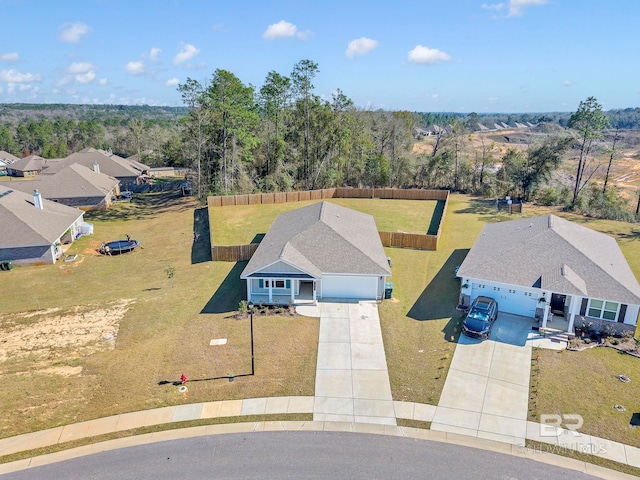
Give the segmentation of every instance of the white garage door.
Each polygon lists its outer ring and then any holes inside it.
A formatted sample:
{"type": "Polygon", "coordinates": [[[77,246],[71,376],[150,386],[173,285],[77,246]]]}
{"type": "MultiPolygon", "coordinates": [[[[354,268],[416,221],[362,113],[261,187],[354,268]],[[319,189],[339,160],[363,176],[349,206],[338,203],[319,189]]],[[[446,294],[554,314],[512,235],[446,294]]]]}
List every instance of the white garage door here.
{"type": "Polygon", "coordinates": [[[499,311],[532,317],[534,316],[538,298],[534,293],[522,291],[515,288],[510,288],[502,286],[498,287],[490,284],[483,284],[473,283],[472,288],[472,295],[473,299],[481,295],[495,299],[498,303],[499,311]]]}
{"type": "Polygon", "coordinates": [[[335,298],[376,299],[378,277],[340,276],[323,276],[321,285],[322,289],[321,293],[324,298],[330,297],[335,298]]]}

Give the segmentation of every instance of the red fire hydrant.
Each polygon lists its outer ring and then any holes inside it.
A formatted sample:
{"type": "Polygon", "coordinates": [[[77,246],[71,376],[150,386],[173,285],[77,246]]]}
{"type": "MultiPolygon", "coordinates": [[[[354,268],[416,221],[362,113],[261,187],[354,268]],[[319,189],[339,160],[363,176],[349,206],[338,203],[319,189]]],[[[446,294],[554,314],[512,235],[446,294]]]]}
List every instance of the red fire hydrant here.
{"type": "Polygon", "coordinates": [[[187,378],[185,374],[182,374],[180,378],[181,378],[181,382],[183,386],[184,385],[187,383],[187,378]]]}

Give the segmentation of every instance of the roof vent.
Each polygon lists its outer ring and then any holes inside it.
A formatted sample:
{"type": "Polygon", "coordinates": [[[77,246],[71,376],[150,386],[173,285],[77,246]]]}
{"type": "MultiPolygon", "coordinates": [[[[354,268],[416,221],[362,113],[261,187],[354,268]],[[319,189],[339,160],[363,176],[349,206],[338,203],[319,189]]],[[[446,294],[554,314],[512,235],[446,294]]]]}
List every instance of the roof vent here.
{"type": "Polygon", "coordinates": [[[96,159],[93,164],[93,168],[94,172],[99,174],[100,172],[100,168],[98,163],[96,159]]]}
{"type": "Polygon", "coordinates": [[[34,203],[35,207],[41,210],[43,210],[44,206],[43,205],[42,197],[39,191],[36,189],[33,194],[34,203]]]}

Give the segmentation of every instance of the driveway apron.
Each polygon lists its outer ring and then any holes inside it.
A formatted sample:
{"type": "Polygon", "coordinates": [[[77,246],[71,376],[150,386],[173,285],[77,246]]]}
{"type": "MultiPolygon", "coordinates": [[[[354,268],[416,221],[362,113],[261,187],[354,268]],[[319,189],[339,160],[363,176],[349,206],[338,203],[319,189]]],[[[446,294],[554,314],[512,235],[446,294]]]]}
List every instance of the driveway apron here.
{"type": "Polygon", "coordinates": [[[313,421],[335,421],[372,423],[396,425],[395,415],[377,306],[373,301],[344,301],[328,302],[323,301],[319,304],[321,312],[313,421]]]}
{"type": "Polygon", "coordinates": [[[531,328],[531,319],[501,312],[494,325],[489,339],[481,342],[461,335],[455,351],[431,428],[437,430],[474,436],[519,445],[524,444],[526,435],[531,357],[531,347],[526,341],[531,328]]]}

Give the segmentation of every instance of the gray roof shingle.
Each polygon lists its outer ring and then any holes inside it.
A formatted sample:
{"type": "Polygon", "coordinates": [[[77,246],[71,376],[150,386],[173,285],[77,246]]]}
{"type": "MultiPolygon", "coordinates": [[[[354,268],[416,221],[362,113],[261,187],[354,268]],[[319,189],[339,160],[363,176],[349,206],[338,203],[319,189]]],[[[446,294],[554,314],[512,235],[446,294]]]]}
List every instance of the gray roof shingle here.
{"type": "Polygon", "coordinates": [[[475,278],[527,287],[537,286],[558,293],[573,294],[640,305],[640,286],[614,238],[604,234],[553,215],[545,215],[536,217],[489,224],[485,226],[458,271],[458,276],[475,278]]]}
{"type": "Polygon", "coordinates": [[[67,229],[83,216],[83,212],[76,208],[70,207],[51,201],[43,199],[44,209],[39,209],[34,206],[33,195],[8,188],[0,185],[0,225],[2,225],[2,232],[0,236],[0,248],[34,245],[50,245],[63,235],[67,229]]]}
{"type": "Polygon", "coordinates": [[[388,263],[373,217],[329,202],[321,202],[281,214],[276,219],[242,273],[243,278],[279,260],[284,261],[316,277],[329,273],[342,274],[353,274],[386,276],[391,274],[388,263]]]}

